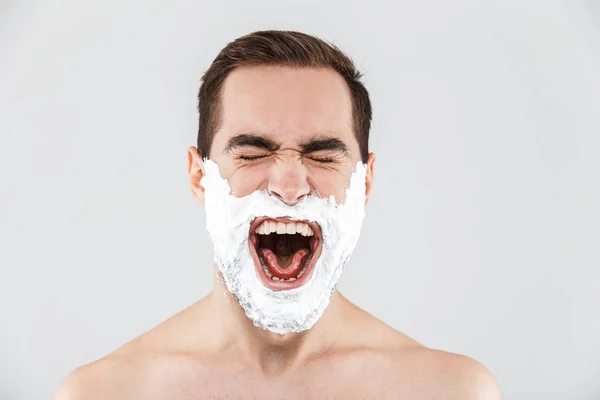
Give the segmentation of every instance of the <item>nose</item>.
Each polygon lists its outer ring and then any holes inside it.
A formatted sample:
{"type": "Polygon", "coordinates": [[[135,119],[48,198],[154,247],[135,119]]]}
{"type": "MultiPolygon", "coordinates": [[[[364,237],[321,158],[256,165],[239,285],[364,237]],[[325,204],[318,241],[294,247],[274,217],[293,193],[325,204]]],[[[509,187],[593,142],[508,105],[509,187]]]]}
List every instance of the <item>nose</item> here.
{"type": "Polygon", "coordinates": [[[269,177],[268,186],[268,192],[278,198],[287,205],[294,205],[308,195],[311,190],[308,181],[306,168],[301,164],[292,162],[274,166],[269,177]]]}

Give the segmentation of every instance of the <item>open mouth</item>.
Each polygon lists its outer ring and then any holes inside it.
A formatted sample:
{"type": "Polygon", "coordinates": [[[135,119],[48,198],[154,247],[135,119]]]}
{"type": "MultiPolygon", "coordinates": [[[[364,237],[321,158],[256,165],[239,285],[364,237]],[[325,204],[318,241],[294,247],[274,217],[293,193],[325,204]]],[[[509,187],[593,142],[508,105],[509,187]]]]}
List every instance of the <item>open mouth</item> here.
{"type": "Polygon", "coordinates": [[[321,251],[321,231],[319,225],[313,222],[292,220],[285,218],[279,218],[273,219],[265,217],[256,219],[251,225],[249,235],[249,241],[250,251],[258,274],[263,284],[273,290],[286,290],[302,286],[310,278],[312,271],[321,251]]]}

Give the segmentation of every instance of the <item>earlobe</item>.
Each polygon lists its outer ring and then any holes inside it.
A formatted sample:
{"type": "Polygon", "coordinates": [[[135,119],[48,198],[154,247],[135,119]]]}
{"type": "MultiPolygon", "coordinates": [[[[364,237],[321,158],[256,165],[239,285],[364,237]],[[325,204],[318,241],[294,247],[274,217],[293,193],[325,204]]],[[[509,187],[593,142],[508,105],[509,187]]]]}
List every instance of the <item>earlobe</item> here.
{"type": "Polygon", "coordinates": [[[193,146],[189,146],[187,154],[188,158],[188,162],[187,169],[190,187],[194,200],[200,205],[204,206],[204,188],[200,184],[201,179],[204,175],[202,158],[197,148],[193,146]]]}
{"type": "Polygon", "coordinates": [[[365,206],[367,205],[370,197],[374,176],[375,153],[369,153],[368,159],[366,165],[365,199],[365,206]]]}

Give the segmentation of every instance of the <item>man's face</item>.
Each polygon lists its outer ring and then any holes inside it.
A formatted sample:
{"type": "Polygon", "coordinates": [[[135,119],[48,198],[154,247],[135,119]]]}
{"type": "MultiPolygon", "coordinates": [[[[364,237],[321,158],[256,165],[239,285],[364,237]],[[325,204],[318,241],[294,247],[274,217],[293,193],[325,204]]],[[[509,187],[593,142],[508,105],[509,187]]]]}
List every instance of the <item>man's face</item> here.
{"type": "Polygon", "coordinates": [[[289,205],[293,205],[312,191],[322,197],[335,196],[337,202],[344,202],[344,190],[360,156],[359,147],[353,132],[351,99],[347,85],[340,75],[329,69],[295,69],[286,67],[257,66],[239,68],[233,71],[226,80],[222,92],[223,117],[221,127],[215,135],[210,154],[211,158],[219,165],[222,176],[227,179],[236,197],[245,196],[256,190],[265,189],[289,205]]]}
{"type": "Polygon", "coordinates": [[[222,123],[215,135],[207,163],[203,163],[194,148],[190,149],[189,160],[192,189],[200,203],[207,203],[207,227],[215,245],[215,259],[229,288],[236,296],[256,324],[276,332],[299,331],[309,328],[320,316],[355,245],[371,186],[374,158],[371,153],[365,167],[361,160],[359,147],[353,131],[352,107],[349,89],[341,76],[329,69],[297,69],[285,67],[255,66],[235,69],[225,81],[222,93],[222,123]],[[222,177],[228,181],[224,191],[221,182],[222,177]],[[198,176],[202,176],[202,186],[198,185],[198,176]]]}

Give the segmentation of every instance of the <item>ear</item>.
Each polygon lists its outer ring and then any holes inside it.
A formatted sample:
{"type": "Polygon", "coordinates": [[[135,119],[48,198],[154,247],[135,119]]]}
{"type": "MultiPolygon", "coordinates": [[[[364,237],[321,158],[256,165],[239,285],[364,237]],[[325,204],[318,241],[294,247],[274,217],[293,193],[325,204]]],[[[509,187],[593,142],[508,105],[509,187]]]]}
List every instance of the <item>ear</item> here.
{"type": "Polygon", "coordinates": [[[369,153],[366,168],[366,176],[365,207],[369,200],[372,188],[373,181],[374,177],[374,170],[375,158],[376,158],[374,153],[369,153]]]}
{"type": "Polygon", "coordinates": [[[191,192],[194,199],[197,203],[203,206],[205,201],[204,194],[204,188],[200,184],[200,180],[204,175],[202,158],[197,148],[191,145],[188,149],[188,165],[187,169],[191,192]]]}

